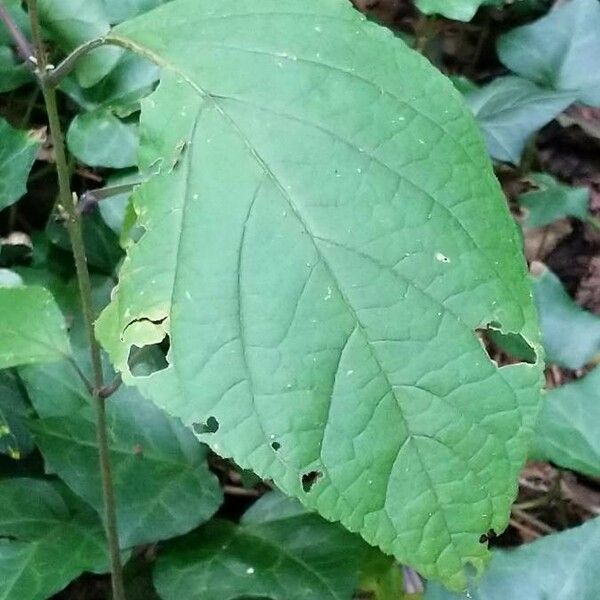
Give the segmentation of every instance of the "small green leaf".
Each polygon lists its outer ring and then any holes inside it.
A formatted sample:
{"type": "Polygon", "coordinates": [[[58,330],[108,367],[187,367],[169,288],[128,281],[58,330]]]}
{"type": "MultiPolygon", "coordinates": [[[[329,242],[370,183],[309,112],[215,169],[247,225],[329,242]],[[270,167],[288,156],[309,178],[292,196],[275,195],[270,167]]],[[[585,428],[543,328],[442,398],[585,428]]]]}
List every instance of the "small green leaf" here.
{"type": "Polygon", "coordinates": [[[0,288],[0,369],[26,364],[57,361],[69,356],[69,346],[64,319],[51,294],[42,287],[22,287],[0,288]]]}
{"type": "Polygon", "coordinates": [[[529,137],[557,116],[575,100],[574,95],[569,92],[559,92],[541,89],[533,83],[518,77],[501,77],[484,87],[478,89],[467,94],[466,101],[482,127],[491,156],[497,160],[518,164],[529,137]]]}
{"type": "Polygon", "coordinates": [[[494,175],[481,136],[459,93],[430,63],[382,28],[368,22],[344,0],[176,0],[114,29],[110,39],[157,61],[164,68],[160,88],[142,103],[140,163],[143,174],[154,174],[132,197],[142,235],[125,260],[113,301],[98,321],[97,332],[125,380],[194,430],[216,452],[274,482],[280,489],[429,575],[459,589],[466,584],[465,567],[483,568],[488,555],[480,534],[505,528],[539,399],[541,361],[497,368],[482,346],[475,330],[494,321],[503,332],[521,336],[538,352],[537,324],[518,233],[494,175]],[[158,343],[169,335],[168,367],[145,377],[132,377],[127,364],[130,348],[158,343]]]}
{"type": "MultiPolygon", "coordinates": [[[[209,519],[220,505],[222,498],[216,478],[207,470],[205,450],[188,430],[130,388],[121,387],[118,392],[107,401],[108,430],[113,479],[117,500],[117,515],[121,547],[126,548],[183,534],[209,519]]],[[[33,422],[31,426],[35,438],[50,471],[58,474],[73,490],[102,514],[103,502],[94,416],[88,409],[65,417],[47,418],[33,422]]]]}
{"type": "Polygon", "coordinates": [[[594,106],[600,106],[600,71],[597,67],[597,58],[600,54],[600,3],[596,0],[570,0],[532,24],[514,29],[500,38],[498,44],[498,51],[500,59],[508,68],[526,78],[537,82],[546,87],[572,92],[579,101],[594,106]]]}
{"type": "Polygon", "coordinates": [[[543,173],[533,173],[528,176],[533,184],[534,189],[519,196],[519,204],[528,210],[523,224],[527,227],[539,227],[547,225],[558,219],[570,216],[584,220],[589,213],[588,203],[589,199],[589,192],[587,187],[573,187],[562,184],[550,175],[543,173]]]}
{"type": "Polygon", "coordinates": [[[67,142],[69,149],[76,158],[88,166],[119,168],[126,168],[135,165],[138,145],[138,127],[136,122],[124,121],[118,118],[109,110],[98,110],[77,115],[70,124],[67,134],[67,142]]]}
{"type": "Polygon", "coordinates": [[[471,20],[482,5],[498,5],[502,4],[502,0],[415,0],[416,5],[420,11],[426,14],[437,14],[442,15],[448,18],[467,22],[471,20]]]}
{"type": "Polygon", "coordinates": [[[310,598],[322,600],[350,600],[358,584],[358,569],[368,548],[359,537],[349,533],[339,526],[327,522],[316,515],[306,513],[295,500],[284,498],[279,493],[270,493],[257,502],[245,516],[239,526],[227,521],[214,520],[193,534],[171,543],[161,551],[155,570],[154,581],[160,596],[165,600],[230,600],[243,597],[269,598],[273,600],[302,600],[310,598]]]}
{"type": "Polygon", "coordinates": [[[600,582],[596,575],[597,558],[600,553],[600,518],[595,518],[581,526],[565,531],[547,536],[539,540],[522,546],[515,550],[495,551],[489,568],[477,589],[471,590],[467,596],[463,595],[453,594],[432,583],[427,588],[424,600],[463,600],[467,598],[473,600],[597,600],[600,596],[600,582]]]}
{"type": "Polygon", "coordinates": [[[39,138],[29,132],[18,130],[11,127],[4,119],[0,118],[0,210],[10,206],[26,193],[26,182],[38,152],[41,142],[39,138]]]}
{"type": "Polygon", "coordinates": [[[0,92],[2,93],[14,90],[27,83],[33,80],[31,72],[22,61],[17,60],[10,47],[0,46],[0,92]]]}
{"type": "MultiPolygon", "coordinates": [[[[102,0],[38,0],[38,5],[40,17],[45,29],[66,54],[81,44],[104,35],[108,32],[110,25],[102,0]]],[[[104,47],[96,49],[82,57],[78,61],[75,72],[79,84],[85,88],[93,86],[109,73],[117,63],[122,53],[119,49],[112,47],[104,47]]]]}
{"type": "Polygon", "coordinates": [[[0,371],[0,452],[16,460],[23,458],[33,449],[33,444],[27,428],[24,422],[28,411],[26,400],[14,374],[8,371],[0,371]]]}
{"type": "Polygon", "coordinates": [[[0,540],[0,599],[5,600],[45,600],[58,592],[84,571],[102,573],[108,570],[104,533],[99,519],[91,509],[62,491],[62,487],[42,480],[28,479],[2,479],[0,483],[0,537],[5,539],[0,540]]]}
{"type": "Polygon", "coordinates": [[[600,367],[596,367],[591,373],[579,380],[550,391],[541,411],[536,427],[535,446],[541,456],[562,467],[584,473],[593,477],[600,477],[600,367]]]}
{"type": "Polygon", "coordinates": [[[562,285],[558,277],[546,268],[542,266],[534,280],[534,294],[540,316],[543,342],[548,362],[572,369],[577,369],[583,367],[600,352],[600,317],[584,310],[571,299],[562,285]]]}

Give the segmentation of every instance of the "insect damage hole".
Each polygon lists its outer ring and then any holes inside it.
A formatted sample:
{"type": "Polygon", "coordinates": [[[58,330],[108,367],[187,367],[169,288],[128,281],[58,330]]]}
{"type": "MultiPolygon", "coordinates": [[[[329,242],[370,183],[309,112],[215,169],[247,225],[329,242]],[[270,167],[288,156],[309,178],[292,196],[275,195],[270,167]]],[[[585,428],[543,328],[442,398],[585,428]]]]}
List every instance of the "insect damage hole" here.
{"type": "Polygon", "coordinates": [[[281,445],[279,442],[275,441],[271,443],[271,446],[274,451],[278,451],[281,447],[281,445]]]}
{"type": "Polygon", "coordinates": [[[504,333],[500,330],[501,326],[496,322],[490,322],[487,326],[480,328],[475,331],[483,347],[491,361],[501,366],[520,363],[535,364],[536,360],[536,352],[521,334],[511,333],[504,333]]]}
{"type": "Polygon", "coordinates": [[[311,471],[304,474],[301,479],[302,486],[304,493],[309,493],[312,488],[323,475],[321,471],[311,471]]]}
{"type": "Polygon", "coordinates": [[[193,423],[192,427],[195,433],[200,434],[213,434],[217,432],[219,428],[219,421],[213,416],[209,416],[205,423],[193,423]]]}

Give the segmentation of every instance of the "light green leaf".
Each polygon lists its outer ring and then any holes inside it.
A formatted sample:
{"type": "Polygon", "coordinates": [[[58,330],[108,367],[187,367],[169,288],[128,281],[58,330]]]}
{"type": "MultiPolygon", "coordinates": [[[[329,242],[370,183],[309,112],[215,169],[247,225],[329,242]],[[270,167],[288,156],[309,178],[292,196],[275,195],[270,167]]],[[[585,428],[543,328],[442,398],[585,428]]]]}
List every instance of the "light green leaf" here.
{"type": "MultiPolygon", "coordinates": [[[[221,504],[222,496],[216,478],[207,470],[205,450],[194,437],[192,433],[130,388],[122,387],[107,403],[109,441],[113,478],[117,500],[117,515],[121,547],[126,548],[183,534],[209,519],[221,504]]],[[[99,511],[103,512],[103,502],[94,417],[89,410],[59,418],[48,418],[33,422],[31,426],[35,438],[50,471],[58,474],[69,487],[99,511]]]]}
{"type": "Polygon", "coordinates": [[[23,458],[33,449],[33,443],[24,422],[28,411],[26,400],[13,373],[6,371],[0,371],[0,453],[7,455],[16,460],[23,458]]]}
{"type": "MultiPolygon", "coordinates": [[[[122,246],[126,246],[126,243],[130,227],[135,223],[136,218],[131,203],[131,198],[132,192],[128,192],[113,196],[99,203],[98,207],[101,215],[106,224],[119,236],[122,246]]],[[[117,173],[107,178],[106,186],[119,186],[129,184],[136,184],[142,182],[142,177],[138,171],[129,170],[117,173]]]]}
{"type": "Polygon", "coordinates": [[[28,479],[2,479],[0,483],[0,538],[11,537],[0,541],[0,600],[45,600],[63,588],[84,571],[104,572],[108,570],[104,536],[100,521],[95,513],[87,506],[62,493],[62,488],[42,480],[28,479]]]}
{"type": "Polygon", "coordinates": [[[533,173],[529,176],[535,188],[519,196],[519,204],[527,209],[527,215],[523,224],[528,227],[540,227],[551,223],[556,220],[570,216],[585,220],[589,213],[588,205],[589,197],[588,187],[573,187],[562,184],[550,175],[543,173],[533,173]]]}
{"type": "Polygon", "coordinates": [[[0,369],[39,362],[50,362],[60,360],[69,355],[69,347],[64,320],[51,294],[43,288],[32,286],[28,287],[18,287],[0,288],[0,369]]]}
{"type": "Polygon", "coordinates": [[[479,132],[454,86],[428,63],[385,30],[367,21],[344,0],[224,0],[179,0],[116,28],[110,38],[160,62],[165,72],[158,91],[143,103],[141,170],[159,172],[133,196],[144,235],[126,258],[113,302],[98,322],[97,332],[125,379],[197,432],[216,452],[276,483],[282,490],[431,576],[459,589],[465,582],[464,566],[484,567],[488,551],[478,540],[489,528],[504,529],[537,406],[541,364],[497,367],[485,352],[474,330],[492,321],[539,349],[536,319],[517,232],[493,173],[479,132]],[[126,368],[129,349],[159,342],[169,334],[168,367],[145,377],[133,377],[126,368]]]}
{"type": "MultiPolygon", "coordinates": [[[[102,36],[108,32],[110,25],[102,0],[38,0],[38,7],[43,26],[66,54],[83,43],[102,36]]],[[[75,71],[78,82],[84,88],[93,86],[106,76],[117,63],[121,55],[121,51],[117,48],[103,47],[94,50],[79,59],[75,71]]]]}
{"type": "Polygon", "coordinates": [[[597,600],[600,596],[600,584],[596,573],[597,557],[600,552],[600,518],[596,518],[583,525],[563,532],[550,535],[532,543],[521,546],[516,550],[495,552],[491,564],[478,589],[473,589],[467,596],[449,593],[436,584],[429,585],[424,600],[597,600]]]}
{"type": "Polygon", "coordinates": [[[2,93],[14,90],[26,83],[32,81],[32,76],[30,70],[24,65],[22,61],[18,61],[9,47],[0,46],[0,92],[2,93]]]}
{"type": "Polygon", "coordinates": [[[26,193],[26,182],[42,141],[30,132],[14,129],[4,119],[0,118],[0,210],[6,208],[15,202],[26,193]]]}
{"type": "Polygon", "coordinates": [[[529,137],[557,116],[575,100],[573,93],[543,90],[530,81],[517,77],[500,77],[488,85],[467,94],[466,101],[482,127],[491,156],[498,160],[518,164],[529,137]]]}
{"type": "Polygon", "coordinates": [[[116,24],[139,15],[169,1],[170,0],[103,0],[106,12],[112,24],[116,24]]]}
{"type": "Polygon", "coordinates": [[[448,18],[467,22],[471,20],[482,5],[498,5],[502,4],[502,0],[415,0],[416,5],[420,11],[426,14],[437,14],[442,15],[448,18]]]}
{"type": "Polygon", "coordinates": [[[594,358],[600,351],[600,317],[584,310],[574,302],[566,292],[557,276],[543,266],[534,279],[534,294],[540,315],[543,342],[548,362],[572,369],[577,369],[582,367],[594,358]]]}
{"type": "Polygon", "coordinates": [[[582,379],[550,391],[541,411],[536,428],[535,447],[542,456],[560,466],[596,477],[600,476],[600,367],[596,367],[592,372],[582,379]]]}
{"type": "Polygon", "coordinates": [[[243,597],[269,598],[273,600],[298,600],[312,598],[323,600],[350,600],[358,584],[359,565],[368,548],[358,537],[347,532],[338,525],[328,523],[316,515],[305,513],[295,500],[283,499],[278,493],[271,493],[260,499],[244,517],[240,526],[227,521],[215,520],[191,535],[171,543],[162,550],[155,569],[154,582],[159,595],[165,600],[231,600],[243,597]]]}
{"type": "Polygon", "coordinates": [[[600,3],[596,0],[571,0],[532,24],[517,28],[502,36],[498,42],[498,51],[500,59],[508,68],[524,77],[556,90],[567,90],[573,92],[579,101],[594,106],[600,106],[600,72],[597,66],[597,58],[600,54],[600,3]]]}
{"type": "Polygon", "coordinates": [[[118,168],[125,168],[135,165],[138,143],[137,122],[125,122],[118,118],[109,110],[97,110],[78,115],[72,120],[67,133],[67,144],[72,154],[83,163],[90,166],[118,168]]]}

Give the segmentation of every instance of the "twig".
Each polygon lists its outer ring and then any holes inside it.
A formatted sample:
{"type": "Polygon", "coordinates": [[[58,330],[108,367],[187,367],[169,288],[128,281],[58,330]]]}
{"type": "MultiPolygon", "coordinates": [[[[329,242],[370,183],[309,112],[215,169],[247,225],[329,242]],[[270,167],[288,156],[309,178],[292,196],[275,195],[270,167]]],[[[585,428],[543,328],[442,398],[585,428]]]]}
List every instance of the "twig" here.
{"type": "Polygon", "coordinates": [[[15,22],[12,16],[4,4],[3,0],[0,0],[0,19],[4,24],[9,34],[13,40],[19,54],[30,68],[30,69],[35,70],[37,63],[33,47],[31,45],[15,22]]]}
{"type": "Polygon", "coordinates": [[[524,511],[513,507],[512,514],[522,520],[527,522],[535,527],[540,531],[548,534],[555,533],[556,529],[548,525],[535,517],[524,511]]]}
{"type": "Polygon", "coordinates": [[[129,193],[141,182],[137,182],[135,183],[125,184],[106,187],[99,189],[86,191],[85,193],[81,195],[78,205],[78,210],[80,214],[86,214],[102,200],[122,194],[129,193]]]}
{"type": "Polygon", "coordinates": [[[102,37],[93,39],[77,47],[62,61],[55,67],[47,72],[46,78],[49,85],[56,86],[68,75],[70,74],[76,65],[79,59],[93,50],[105,44],[106,40],[102,37]]]}

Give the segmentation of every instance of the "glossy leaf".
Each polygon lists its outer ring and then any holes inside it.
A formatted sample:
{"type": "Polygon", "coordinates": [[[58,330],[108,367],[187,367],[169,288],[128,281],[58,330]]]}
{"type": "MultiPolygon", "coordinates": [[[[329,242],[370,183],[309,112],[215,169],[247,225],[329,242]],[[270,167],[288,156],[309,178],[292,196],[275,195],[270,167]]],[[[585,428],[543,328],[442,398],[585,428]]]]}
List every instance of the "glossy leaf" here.
{"type": "Polygon", "coordinates": [[[191,535],[174,542],[164,548],[157,562],[154,579],[156,589],[163,600],[233,600],[239,598],[268,598],[274,600],[299,600],[309,598],[324,600],[350,600],[358,584],[358,572],[361,561],[368,548],[360,538],[349,533],[338,525],[328,523],[316,515],[306,513],[295,500],[285,498],[277,493],[271,493],[262,498],[247,512],[239,526],[227,521],[215,520],[191,535]]]}
{"type": "Polygon", "coordinates": [[[538,454],[560,466],[596,477],[600,476],[600,367],[596,368],[582,379],[550,391],[543,405],[536,428],[535,444],[538,454]]]}
{"type": "MultiPolygon", "coordinates": [[[[102,0],[38,0],[38,7],[41,21],[45,28],[59,45],[64,53],[68,53],[83,43],[102,36],[108,32],[110,25],[102,0]]],[[[75,71],[78,82],[83,87],[91,87],[97,83],[110,72],[119,60],[121,52],[118,48],[103,47],[96,49],[79,59],[75,71]]]]}
{"type": "Polygon", "coordinates": [[[485,136],[488,150],[492,157],[498,160],[518,164],[528,139],[541,128],[557,116],[574,101],[574,95],[569,92],[559,92],[541,89],[533,83],[518,77],[501,77],[486,86],[467,94],[466,99],[482,128],[485,136]]]}
{"type": "Polygon", "coordinates": [[[108,570],[103,530],[97,515],[88,507],[69,496],[64,495],[61,488],[46,481],[31,479],[2,479],[0,483],[0,537],[5,538],[0,541],[0,599],[5,600],[45,600],[63,588],[84,571],[102,573],[108,570]]]}
{"type": "Polygon", "coordinates": [[[596,518],[581,526],[548,536],[510,551],[495,551],[491,564],[479,587],[471,591],[468,596],[449,593],[434,583],[429,586],[425,595],[425,600],[462,600],[466,598],[473,600],[596,600],[600,595],[600,584],[596,573],[597,557],[600,550],[600,518],[596,518]]]}
{"type": "Polygon", "coordinates": [[[178,0],[114,29],[111,40],[155,59],[165,70],[159,90],[143,103],[141,170],[158,173],[133,196],[139,225],[146,232],[126,259],[114,299],[99,321],[97,332],[125,379],[189,426],[217,452],[275,482],[282,490],[418,569],[459,589],[465,582],[464,567],[471,562],[480,570],[488,557],[479,535],[505,527],[538,398],[540,363],[496,368],[483,349],[474,330],[491,321],[538,347],[536,321],[517,235],[476,127],[454,86],[399,40],[362,17],[344,0],[211,1],[178,0]],[[161,341],[169,333],[168,367],[147,377],[132,377],[127,370],[128,349],[161,341]],[[498,234],[489,237],[490,221],[498,234]]]}
{"type": "Polygon", "coordinates": [[[67,142],[69,150],[81,162],[90,166],[117,168],[125,168],[135,165],[138,143],[137,124],[133,122],[125,122],[118,118],[110,110],[99,110],[77,115],[70,124],[67,134],[67,142]]]}
{"type": "Polygon", "coordinates": [[[69,347],[64,320],[51,294],[42,287],[29,286],[21,287],[0,288],[0,369],[26,364],[41,362],[51,362],[63,359],[69,354],[69,347]]]}
{"type": "Polygon", "coordinates": [[[29,173],[37,155],[41,142],[37,136],[29,132],[15,129],[8,124],[4,119],[0,118],[0,210],[10,206],[26,193],[26,184],[29,173]]]}
{"type": "Polygon", "coordinates": [[[532,24],[514,29],[499,39],[498,51],[501,61],[511,70],[546,87],[573,92],[579,101],[594,106],[600,106],[600,73],[597,67],[597,58],[600,54],[600,2],[596,0],[571,0],[532,24]]]}
{"type": "Polygon", "coordinates": [[[25,399],[14,374],[8,371],[0,371],[0,453],[7,455],[16,460],[23,458],[33,449],[33,444],[25,423],[28,409],[25,399]]]}
{"type": "Polygon", "coordinates": [[[567,368],[576,369],[583,367],[600,352],[600,318],[577,305],[569,296],[557,276],[543,266],[534,279],[534,294],[540,315],[543,343],[546,353],[547,361],[567,368]]]}
{"type": "MultiPolygon", "coordinates": [[[[133,389],[121,388],[107,403],[109,442],[114,483],[117,499],[117,514],[121,547],[126,548],[183,534],[209,519],[218,508],[222,499],[216,478],[208,470],[206,463],[206,452],[189,430],[144,399],[133,389]]],[[[95,426],[92,411],[83,411],[60,418],[47,418],[34,422],[31,426],[37,443],[51,472],[56,473],[79,495],[102,513],[103,505],[95,426]]]]}
{"type": "Polygon", "coordinates": [[[532,173],[529,177],[534,189],[519,196],[519,204],[527,210],[524,225],[528,227],[539,227],[547,225],[556,220],[570,216],[584,220],[589,213],[588,203],[589,199],[589,192],[587,187],[573,187],[562,184],[550,175],[543,173],[532,173]]]}

